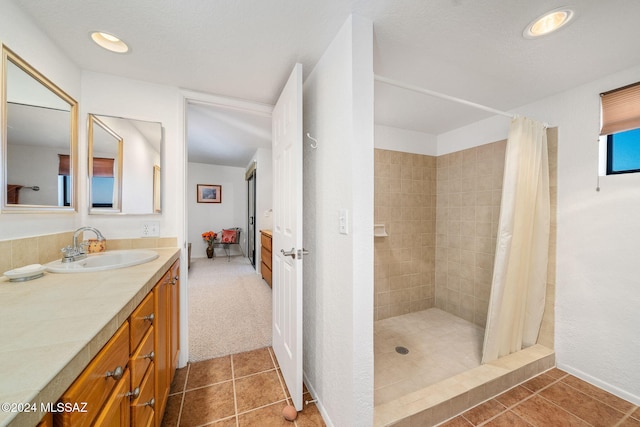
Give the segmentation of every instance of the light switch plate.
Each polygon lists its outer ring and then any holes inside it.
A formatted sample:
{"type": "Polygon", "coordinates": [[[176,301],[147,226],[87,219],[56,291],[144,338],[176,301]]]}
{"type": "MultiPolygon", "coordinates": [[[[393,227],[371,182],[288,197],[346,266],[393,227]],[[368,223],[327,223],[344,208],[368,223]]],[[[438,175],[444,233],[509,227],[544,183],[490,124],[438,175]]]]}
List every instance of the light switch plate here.
{"type": "Polygon", "coordinates": [[[348,210],[346,209],[340,209],[339,212],[339,233],[341,234],[345,234],[345,235],[349,234],[348,219],[348,210]]]}

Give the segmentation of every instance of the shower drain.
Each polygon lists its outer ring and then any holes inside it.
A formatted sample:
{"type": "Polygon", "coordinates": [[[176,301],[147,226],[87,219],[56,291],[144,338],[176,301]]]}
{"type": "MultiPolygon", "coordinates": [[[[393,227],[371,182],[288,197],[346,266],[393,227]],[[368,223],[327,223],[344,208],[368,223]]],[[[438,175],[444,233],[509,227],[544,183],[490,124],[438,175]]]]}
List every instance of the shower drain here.
{"type": "Polygon", "coordinates": [[[404,355],[408,354],[409,352],[409,350],[405,347],[401,346],[397,346],[395,349],[397,353],[404,355]]]}

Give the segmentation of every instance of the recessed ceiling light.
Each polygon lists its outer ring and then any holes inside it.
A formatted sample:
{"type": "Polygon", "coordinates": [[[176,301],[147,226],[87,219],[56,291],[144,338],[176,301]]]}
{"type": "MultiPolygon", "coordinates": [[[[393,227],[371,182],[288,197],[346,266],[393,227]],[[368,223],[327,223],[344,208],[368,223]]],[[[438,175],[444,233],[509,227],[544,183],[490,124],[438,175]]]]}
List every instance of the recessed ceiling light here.
{"type": "Polygon", "coordinates": [[[103,32],[97,32],[91,32],[91,37],[94,42],[100,46],[110,51],[118,53],[124,53],[128,52],[129,48],[126,43],[125,43],[117,37],[111,34],[103,32]]]}
{"type": "Polygon", "coordinates": [[[553,32],[559,29],[565,25],[573,18],[574,14],[573,10],[566,8],[561,8],[549,12],[536,19],[527,26],[523,33],[524,38],[536,38],[553,32]]]}

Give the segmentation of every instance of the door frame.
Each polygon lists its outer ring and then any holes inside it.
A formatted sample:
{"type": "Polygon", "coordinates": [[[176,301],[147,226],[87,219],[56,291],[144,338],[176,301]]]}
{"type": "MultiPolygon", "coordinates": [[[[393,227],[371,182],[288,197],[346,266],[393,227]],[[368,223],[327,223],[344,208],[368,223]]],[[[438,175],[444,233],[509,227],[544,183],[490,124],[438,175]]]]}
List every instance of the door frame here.
{"type": "MultiPolygon", "coordinates": [[[[182,178],[183,182],[182,217],[183,217],[181,233],[178,244],[182,247],[181,264],[187,265],[186,259],[188,240],[188,209],[187,196],[190,190],[188,186],[188,147],[187,132],[188,120],[187,113],[189,104],[202,104],[243,111],[267,117],[272,117],[273,106],[271,105],[214,95],[184,89],[179,92],[182,99],[182,113],[181,118],[182,136],[184,143],[182,148],[183,164],[182,178]]],[[[189,328],[188,307],[188,268],[181,268],[181,293],[180,297],[181,303],[180,311],[181,315],[180,334],[180,346],[179,367],[185,367],[189,359],[189,337],[188,332],[189,328]]],[[[260,251],[256,252],[256,262],[259,262],[260,251]]]]}

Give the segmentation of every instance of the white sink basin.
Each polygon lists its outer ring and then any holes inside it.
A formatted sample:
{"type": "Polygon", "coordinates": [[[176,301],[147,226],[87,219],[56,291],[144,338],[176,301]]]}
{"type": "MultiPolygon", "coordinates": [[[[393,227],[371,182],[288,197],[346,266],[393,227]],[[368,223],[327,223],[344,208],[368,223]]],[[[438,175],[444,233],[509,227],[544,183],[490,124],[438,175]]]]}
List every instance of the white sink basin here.
{"type": "Polygon", "coordinates": [[[145,263],[158,258],[158,253],[152,250],[140,249],[135,249],[131,250],[117,250],[98,253],[90,254],[85,258],[77,261],[64,263],[60,260],[58,260],[45,264],[46,271],[56,273],[77,273],[107,270],[123,268],[145,263]]]}

